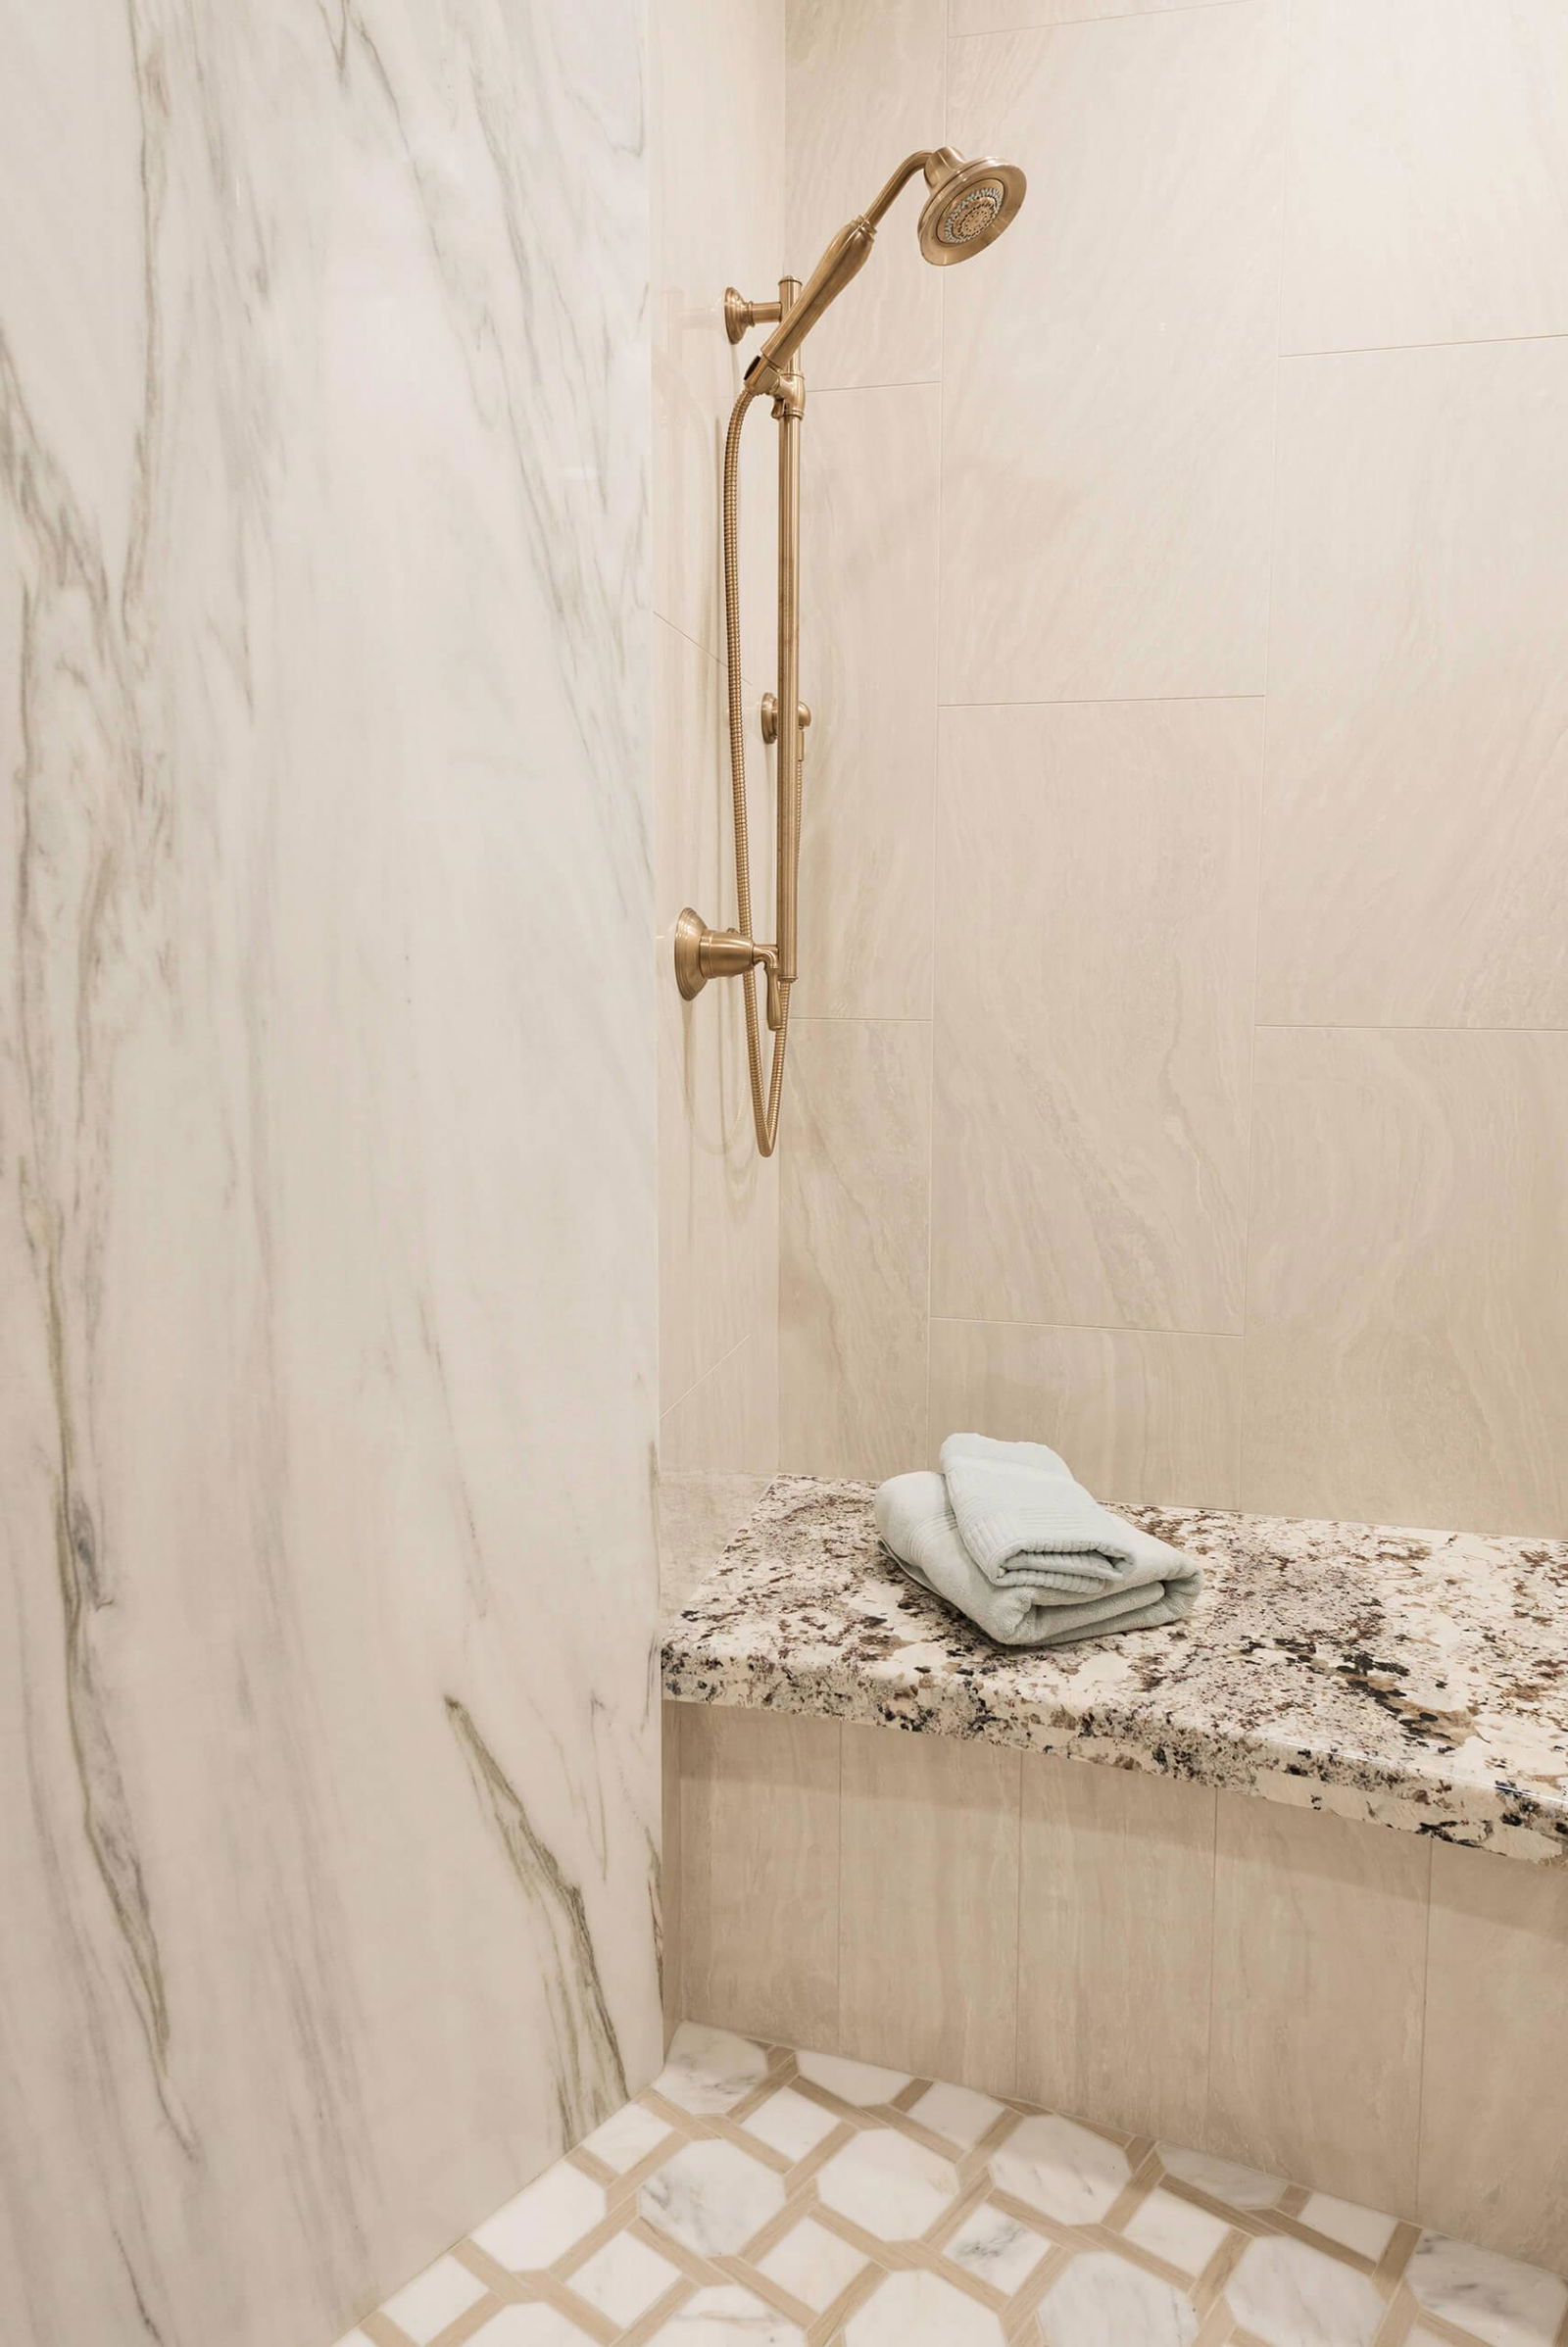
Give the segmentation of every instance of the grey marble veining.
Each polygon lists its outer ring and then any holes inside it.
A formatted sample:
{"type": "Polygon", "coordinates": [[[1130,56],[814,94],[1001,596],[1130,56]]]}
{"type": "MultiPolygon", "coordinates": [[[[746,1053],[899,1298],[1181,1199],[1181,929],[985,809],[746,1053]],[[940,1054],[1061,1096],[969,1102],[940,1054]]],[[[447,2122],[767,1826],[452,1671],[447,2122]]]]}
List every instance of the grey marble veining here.
{"type": "Polygon", "coordinates": [[[6,1836],[0,1965],[0,2333],[11,2347],[317,2347],[636,2090],[659,2060],[654,1703],[655,1158],[648,642],[648,270],[641,11],[628,0],[132,0],[0,4],[0,1798],[6,1836]]]}
{"type": "Polygon", "coordinates": [[[1180,1778],[1549,1864],[1568,1865],[1568,1543],[1147,1506],[1116,1511],[1203,1560],[1206,1581],[1195,1614],[1179,1624],[1035,1654],[1002,1648],[909,1582],[879,1547],[865,1485],[788,1477],[777,1481],[707,1581],[665,1621],[663,1686],[669,1698],[804,1713],[996,1742],[1180,1778]]]}

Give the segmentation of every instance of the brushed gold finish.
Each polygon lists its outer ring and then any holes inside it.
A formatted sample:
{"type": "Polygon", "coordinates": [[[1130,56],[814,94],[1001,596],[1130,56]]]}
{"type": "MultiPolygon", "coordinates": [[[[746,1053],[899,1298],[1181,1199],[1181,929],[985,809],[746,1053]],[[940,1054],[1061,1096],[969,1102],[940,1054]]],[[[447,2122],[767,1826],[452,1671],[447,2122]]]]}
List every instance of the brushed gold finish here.
{"type": "Polygon", "coordinates": [[[714,977],[739,976],[743,989],[750,1087],[757,1145],[765,1158],[777,1145],[792,988],[798,977],[799,881],[805,737],[812,712],[799,695],[800,575],[800,448],[807,390],[799,353],[810,329],[868,260],[882,219],[906,183],[923,173],[930,191],[918,224],[924,258],[943,267],[984,248],[1009,224],[1026,192],[1022,171],[991,158],[965,159],[950,146],[914,152],[892,174],[866,212],[848,222],[829,243],[808,280],[781,277],[776,301],[751,301],[731,285],[723,295],[724,330],[733,345],[757,324],[774,327],[748,367],[726,429],[722,478],[722,543],[726,690],[737,908],[736,927],[715,931],[688,906],[674,924],[673,954],[678,991],[689,1002],[714,977]],[[764,695],[760,711],[763,741],[776,745],[775,944],[760,943],[753,933],[739,611],[739,452],[746,416],[759,398],[767,398],[778,428],[777,690],[764,695]],[[766,1024],[773,1041],[764,1084],[755,975],[764,972],[766,1024]]]}
{"type": "MultiPolygon", "coordinates": [[[[777,739],[777,697],[769,691],[761,696],[760,721],[760,730],[763,742],[770,745],[777,739]]],[[[811,710],[804,701],[799,706],[799,722],[802,729],[808,728],[811,722],[811,710]]]]}
{"type": "Polygon", "coordinates": [[[779,301],[754,302],[744,298],[734,286],[726,288],[723,303],[723,313],[727,336],[732,345],[738,344],[749,330],[759,323],[778,321],[782,314],[779,301]]]}

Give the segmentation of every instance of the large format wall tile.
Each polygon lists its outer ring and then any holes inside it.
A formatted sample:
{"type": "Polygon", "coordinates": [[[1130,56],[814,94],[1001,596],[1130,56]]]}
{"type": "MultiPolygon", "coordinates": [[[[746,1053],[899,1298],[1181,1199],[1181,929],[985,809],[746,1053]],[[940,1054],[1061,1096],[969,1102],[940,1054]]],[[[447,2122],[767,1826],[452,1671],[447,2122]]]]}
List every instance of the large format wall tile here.
{"type": "Polygon", "coordinates": [[[840,1866],[841,1960],[840,2044],[858,2058],[927,2071],[986,2090],[1012,2092],[1016,2075],[1020,1753],[986,1744],[847,1727],[843,1734],[840,1866]],[[907,1950],[908,1960],[890,1973],[889,1954],[907,1950]]]}
{"type": "Polygon", "coordinates": [[[1407,2214],[1416,2204],[1421,2034],[1431,1845],[1417,1838],[1223,1791],[1218,1796],[1208,2144],[1245,2162],[1381,2209],[1407,2214]]]}
{"type": "Polygon", "coordinates": [[[703,1706],[684,1706],[675,1749],[681,1774],[682,1989],[690,2017],[755,2033],[784,2032],[800,2043],[835,2050],[838,2044],[840,1731],[838,1723],[703,1706]]]}
{"type": "Polygon", "coordinates": [[[1289,229],[1282,331],[1289,350],[1326,350],[1559,333],[1568,330],[1568,12],[1555,0],[1294,0],[1289,229]]]}
{"type": "Polygon", "coordinates": [[[1433,1854],[1421,2151],[1421,2204],[1428,2223],[1462,2237],[1481,2237],[1556,2271],[1568,2270],[1568,2046],[1561,2024],[1568,1997],[1568,1874],[1516,1865],[1488,1854],[1436,1845],[1433,1854]]]}
{"type": "Polygon", "coordinates": [[[0,937],[0,1477],[6,1535],[0,1715],[6,1914],[0,1941],[0,2333],[9,2341],[312,2347],[372,2305],[617,2103],[657,2064],[653,1534],[655,1130],[649,798],[647,235],[640,11],[625,0],[327,12],[307,0],[197,10],[0,4],[0,707],[7,710],[0,937]]]}
{"type": "Polygon", "coordinates": [[[939,388],[933,385],[828,394],[809,405],[805,451],[802,684],[814,714],[807,745],[801,893],[801,1011],[814,1017],[927,1017],[930,1011],[933,832],[936,750],[937,556],[939,388]]]}
{"type": "Polygon", "coordinates": [[[920,1464],[924,1441],[930,1133],[930,1028],[924,1022],[799,1021],[792,1030],[780,1210],[780,1462],[785,1471],[878,1478],[920,1464]]]}
{"type": "MultiPolygon", "coordinates": [[[[870,205],[887,178],[907,155],[943,141],[946,93],[946,0],[791,0],[787,12],[788,97],[787,225],[790,265],[803,280],[835,231],[870,205]]],[[[812,334],[805,355],[808,382],[824,387],[934,380],[940,368],[941,274],[919,257],[914,224],[926,187],[922,177],[901,196],[859,276],[812,334]]]]}
{"type": "MultiPolygon", "coordinates": [[[[723,620],[718,555],[721,461],[725,423],[755,343],[731,347],[722,322],[723,293],[731,282],[751,298],[773,298],[784,268],[784,131],[780,99],[784,59],[784,0],[662,0],[649,11],[653,298],[654,462],[653,466],[654,610],[715,654],[722,649],[723,620]]],[[[774,433],[761,407],[748,419],[740,498],[746,519],[741,571],[746,666],[754,676],[771,674],[774,433]]]]}
{"type": "Polygon", "coordinates": [[[927,1451],[932,1460],[948,1432],[978,1429],[997,1439],[1042,1441],[1064,1455],[1079,1481],[1105,1498],[1121,1501],[1235,1507],[1239,1504],[1243,1345],[1238,1337],[937,1320],[931,1322],[927,1451]]]}
{"type": "MultiPolygon", "coordinates": [[[[688,902],[718,927],[734,919],[730,789],[724,743],[723,684],[720,663],[662,619],[655,625],[656,860],[659,923],[654,981],[660,1023],[660,1185],[661,1398],[667,1413],[731,1350],[776,1319],[777,1171],[758,1156],[753,1137],[742,994],[737,982],[712,983],[694,1002],[683,1002],[673,981],[671,950],[674,917],[688,902]]],[[[770,883],[770,863],[760,836],[760,874],[770,883]]],[[[750,1459],[737,1456],[705,1463],[742,1468],[750,1459]]]]}
{"type": "Polygon", "coordinates": [[[1201,2139],[1205,2123],[1214,1868],[1215,1794],[1174,1782],[1030,1754],[1023,1756],[1017,2091],[1108,2125],[1185,2141],[1201,2139]]]}
{"type": "Polygon", "coordinates": [[[1568,1026],[1568,676],[1562,658],[1562,611],[1568,605],[1568,538],[1541,520],[1568,507],[1568,340],[1301,359],[1285,363],[1259,985],[1259,1016],[1280,1023],[1568,1026]]]}
{"type": "Polygon", "coordinates": [[[1231,1333],[1241,1325],[1250,986],[1261,707],[1249,702],[973,709],[944,711],[939,788],[933,1308],[945,1317],[1231,1333]]]}
{"type": "Polygon", "coordinates": [[[1254,1511],[1560,1536],[1568,1524],[1568,1034],[1262,1030],[1258,1035],[1242,1503],[1254,1511]]]}
{"type": "Polygon", "coordinates": [[[1030,196],[1012,228],[985,255],[947,272],[943,485],[943,699],[959,702],[1246,694],[1263,689],[1267,624],[1269,486],[1279,262],[1280,26],[1272,5],[1193,9],[956,42],[950,122],[956,144],[1009,156],[1029,172],[1030,196]]]}

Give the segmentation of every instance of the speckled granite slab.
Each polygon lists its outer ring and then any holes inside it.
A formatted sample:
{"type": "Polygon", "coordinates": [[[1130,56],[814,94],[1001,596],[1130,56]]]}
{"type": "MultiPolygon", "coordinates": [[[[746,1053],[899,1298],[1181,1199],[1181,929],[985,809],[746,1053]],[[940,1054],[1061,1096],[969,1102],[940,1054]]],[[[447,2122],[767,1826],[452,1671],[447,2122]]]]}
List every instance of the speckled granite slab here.
{"type": "Polygon", "coordinates": [[[774,1483],[711,1574],[664,1623],[663,1687],[672,1699],[823,1716],[1038,1749],[1241,1791],[1544,1863],[1568,1864],[1568,1542],[1281,1520],[1211,1511],[1140,1507],[1116,1512],[1203,1559],[1206,1581],[1197,1611],[1183,1623],[1045,1653],[1002,1649],[907,1581],[878,1546],[865,1485],[787,1477],[774,1483]]]}

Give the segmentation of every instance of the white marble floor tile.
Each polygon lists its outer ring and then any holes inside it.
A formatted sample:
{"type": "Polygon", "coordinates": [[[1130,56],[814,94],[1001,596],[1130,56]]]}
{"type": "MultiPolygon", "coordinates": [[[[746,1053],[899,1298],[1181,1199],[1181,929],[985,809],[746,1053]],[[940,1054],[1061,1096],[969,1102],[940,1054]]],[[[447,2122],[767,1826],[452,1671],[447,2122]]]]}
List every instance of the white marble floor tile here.
{"type": "Polygon", "coordinates": [[[1272,2347],[1369,2347],[1381,2323],[1386,2304],[1368,2279],[1324,2254],[1291,2238],[1271,2237],[1250,2242],[1227,2285],[1227,2299],[1242,2325],[1272,2347]]]}
{"type": "Polygon", "coordinates": [[[846,2327],[847,2347],[1003,2347],[1004,2333],[999,2318],[937,2276],[926,2273],[908,2272],[891,2275],[878,2288],[864,2307],[853,2316],[846,2327]]]}
{"type": "Polygon", "coordinates": [[[1274,2206],[1284,2185],[1282,2179],[1202,2152],[1161,2143],[1155,2147],[1166,2174],[1239,2209],[1253,2211],[1274,2206]]]}
{"type": "Polygon", "coordinates": [[[670,2132],[664,2122],[636,2101],[627,2105],[585,2138],[582,2147],[619,2174],[624,2174],[669,2136],[670,2132]]]}
{"type": "Polygon", "coordinates": [[[911,2107],[910,2115],[928,2127],[966,2147],[978,2141],[1002,2115],[1003,2106],[991,2098],[965,2087],[939,2083],[929,2088],[911,2107]]]}
{"type": "Polygon", "coordinates": [[[800,2347],[806,2336],[799,2327],[742,2286],[716,2286],[698,2292],[653,2334],[654,2343],[667,2342],[673,2347],[800,2347]]]}
{"type": "Polygon", "coordinates": [[[843,2122],[787,2086],[759,2107],[744,2122],[745,2131],[791,2160],[798,2161],[823,2141],[843,2122]]]}
{"type": "Polygon", "coordinates": [[[1374,2261],[1381,2257],[1395,2228],[1396,2220],[1380,2212],[1325,2194],[1313,2194],[1298,2214],[1300,2223],[1374,2261]]]}
{"type": "Polygon", "coordinates": [[[470,2336],[482,2347],[589,2347],[589,2334],[553,2307],[537,2304],[507,2306],[470,2336]]]}
{"type": "Polygon", "coordinates": [[[952,2164],[924,2146],[887,2128],[859,2134],[834,2156],[816,2176],[816,2189],[823,2203],[879,2237],[893,2241],[918,2238],[935,2223],[958,2192],[957,2176],[952,2164]]]}
{"type": "Polygon", "coordinates": [[[547,2267],[603,2221],[606,2211],[605,2190],[578,2170],[564,2163],[551,2170],[475,2229],[471,2237],[479,2247],[514,2274],[547,2267]]]}
{"type": "Polygon", "coordinates": [[[1230,2229],[1223,2220],[1196,2207],[1161,2188],[1150,2194],[1122,2228],[1127,2238],[1150,2254],[1193,2275],[1201,2272],[1230,2229]]]}
{"type": "Polygon", "coordinates": [[[943,2247],[943,2256],[972,2275],[1009,2296],[1020,2287],[1049,2246],[1045,2237],[993,2204],[984,2201],[969,2214],[943,2247]]]}
{"type": "MultiPolygon", "coordinates": [[[[666,2118],[632,2103],[588,2137],[598,2157],[636,2186],[601,2187],[568,2159],[549,2172],[469,2236],[515,2278],[495,2278],[495,2296],[516,2300],[491,2313],[459,2249],[406,2286],[385,2310],[416,2347],[433,2347],[457,2330],[496,2347],[1180,2347],[1234,2338],[1253,2347],[1369,2347],[1396,2336],[1403,2347],[1557,2347],[1568,2309],[1568,2282],[1328,2195],[1290,2190],[1285,2179],[1169,2144],[1156,2147],[1167,2177],[1106,2229],[1133,2173],[1125,2143],[1058,2115],[863,2064],[764,2046],[721,2031],[686,2029],[677,2038],[666,2118]],[[835,2118],[812,2102],[812,2083],[849,2102],[855,2118],[835,2118]],[[909,2115],[955,2149],[950,2158],[905,2131],[909,2115]],[[771,2087],[745,2121],[732,2115],[765,2078],[771,2087]],[[572,2315],[552,2306],[564,2260],[572,2315]],[[1207,2271],[1229,2271],[1221,2296],[1202,2283],[1207,2271]],[[907,2086],[908,2113],[878,2110],[907,2086]],[[1193,2206],[1183,2188],[1202,2192],[1215,2206],[1193,2206]],[[1375,2280],[1351,2259],[1379,2262],[1375,2280]]],[[[337,2347],[370,2347],[363,2328],[337,2347]]]]}
{"type": "Polygon", "coordinates": [[[655,2090],[666,2100],[696,2115],[711,2115],[729,2110],[757,2087],[766,2072],[766,2054],[759,2045],[734,2033],[686,2023],[676,2032],[664,2068],[655,2082],[655,2090]]]}
{"type": "Polygon", "coordinates": [[[623,2326],[639,2318],[681,2277],[680,2271],[629,2232],[616,2233],[570,2276],[569,2287],[578,2297],[623,2326]]]}
{"type": "Polygon", "coordinates": [[[1470,2331],[1488,2347],[1552,2347],[1568,2304],[1568,2283],[1545,2272],[1493,2252],[1427,2232],[1418,2244],[1405,2275],[1409,2287],[1423,2309],[1470,2331]]]}
{"type": "Polygon", "coordinates": [[[728,2141],[701,2139],[687,2144],[639,2187],[641,2212],[650,2224],[692,2250],[710,2256],[735,2252],[785,2205],[780,2176],[728,2141]]]}
{"type": "Polygon", "coordinates": [[[889,2102],[910,2080],[906,2074],[840,2057],[803,2051],[798,2058],[800,2074],[845,2102],[860,2107],[869,2107],[889,2102]]]}
{"type": "Polygon", "coordinates": [[[387,2301],[382,2311],[421,2347],[485,2295],[485,2286],[466,2268],[445,2255],[387,2301]]]}
{"type": "Polygon", "coordinates": [[[1000,2187],[1063,2223],[1086,2224],[1102,2219],[1127,2183],[1131,2173],[1124,2153],[1102,2137],[1063,2117],[1049,2115],[1025,2119],[994,2155],[991,2167],[1000,2187]]]}
{"type": "Polygon", "coordinates": [[[773,2249],[758,2260],[758,2271],[818,2313],[836,2299],[866,2263],[859,2251],[809,2218],[793,2228],[773,2249]]]}
{"type": "Polygon", "coordinates": [[[1046,2294],[1039,2316],[1046,2347],[1189,2347],[1199,2328],[1199,2317],[1186,2294],[1111,2252],[1096,2252],[1076,2257],[1046,2294]]]}

